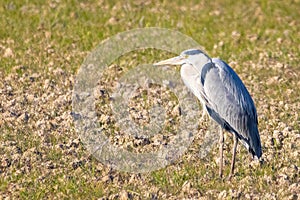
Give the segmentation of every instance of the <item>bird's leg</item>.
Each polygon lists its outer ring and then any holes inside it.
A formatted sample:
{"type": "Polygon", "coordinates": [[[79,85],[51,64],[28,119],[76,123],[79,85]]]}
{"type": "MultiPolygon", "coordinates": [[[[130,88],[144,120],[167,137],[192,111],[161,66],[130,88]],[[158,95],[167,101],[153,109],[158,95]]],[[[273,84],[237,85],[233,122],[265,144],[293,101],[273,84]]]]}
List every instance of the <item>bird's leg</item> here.
{"type": "Polygon", "coordinates": [[[232,175],[233,177],[234,171],[235,162],[236,152],[237,148],[238,140],[237,136],[234,134],[234,143],[232,156],[231,167],[230,173],[228,178],[231,179],[232,175]]]}
{"type": "Polygon", "coordinates": [[[220,127],[220,133],[219,146],[220,158],[219,162],[220,162],[219,174],[220,178],[222,178],[223,162],[223,151],[224,139],[224,135],[222,127],[220,127]]]}

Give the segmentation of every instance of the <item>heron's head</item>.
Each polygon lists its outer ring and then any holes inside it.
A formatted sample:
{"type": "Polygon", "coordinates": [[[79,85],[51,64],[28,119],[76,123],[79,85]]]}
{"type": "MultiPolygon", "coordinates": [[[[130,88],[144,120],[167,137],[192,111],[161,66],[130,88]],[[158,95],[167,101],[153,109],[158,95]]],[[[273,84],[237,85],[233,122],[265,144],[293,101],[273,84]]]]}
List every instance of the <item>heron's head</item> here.
{"type": "Polygon", "coordinates": [[[202,51],[198,49],[190,49],[183,51],[179,56],[164,60],[154,64],[154,66],[171,65],[185,65],[183,64],[193,65],[194,67],[201,66],[201,67],[205,65],[206,63],[211,62],[211,58],[208,56],[202,51]]]}

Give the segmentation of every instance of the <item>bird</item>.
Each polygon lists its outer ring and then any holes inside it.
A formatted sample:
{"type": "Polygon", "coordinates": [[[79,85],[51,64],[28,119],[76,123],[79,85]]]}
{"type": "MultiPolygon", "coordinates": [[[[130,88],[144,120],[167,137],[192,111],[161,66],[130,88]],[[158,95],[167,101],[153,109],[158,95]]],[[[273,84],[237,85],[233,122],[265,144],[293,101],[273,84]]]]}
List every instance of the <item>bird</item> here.
{"type": "Polygon", "coordinates": [[[203,109],[202,118],[207,113],[220,127],[219,152],[220,156],[219,177],[222,178],[223,174],[223,156],[224,134],[223,129],[233,135],[234,143],[232,151],[232,155],[230,171],[228,178],[229,180],[234,174],[235,164],[238,141],[242,143],[254,159],[260,159],[262,155],[262,150],[260,137],[258,127],[257,111],[253,100],[245,85],[234,70],[224,61],[218,58],[211,58],[200,49],[189,49],[182,52],[179,56],[158,62],[153,64],[154,66],[175,65],[181,65],[180,74],[183,81],[187,87],[201,102],[203,109]]]}

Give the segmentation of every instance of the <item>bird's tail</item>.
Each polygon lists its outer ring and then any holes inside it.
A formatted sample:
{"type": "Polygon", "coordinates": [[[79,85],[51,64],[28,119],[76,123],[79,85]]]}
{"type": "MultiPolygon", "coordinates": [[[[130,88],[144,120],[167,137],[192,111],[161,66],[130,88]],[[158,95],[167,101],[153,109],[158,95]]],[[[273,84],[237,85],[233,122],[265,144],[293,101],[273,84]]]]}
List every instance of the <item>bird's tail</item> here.
{"type": "Polygon", "coordinates": [[[249,151],[252,153],[253,157],[257,157],[259,159],[262,155],[262,150],[260,137],[257,125],[255,124],[253,124],[249,130],[250,132],[251,130],[250,135],[252,136],[250,142],[249,151]]]}

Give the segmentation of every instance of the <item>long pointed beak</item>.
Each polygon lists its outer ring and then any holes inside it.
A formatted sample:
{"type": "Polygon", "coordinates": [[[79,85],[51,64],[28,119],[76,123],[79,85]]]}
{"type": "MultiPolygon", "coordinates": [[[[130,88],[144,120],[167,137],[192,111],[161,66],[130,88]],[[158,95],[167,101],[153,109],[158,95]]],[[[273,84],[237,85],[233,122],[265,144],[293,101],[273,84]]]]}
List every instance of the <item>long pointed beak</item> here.
{"type": "Polygon", "coordinates": [[[185,58],[181,56],[176,56],[178,57],[175,57],[165,60],[152,64],[155,66],[171,65],[180,65],[184,64],[185,58]]]}

